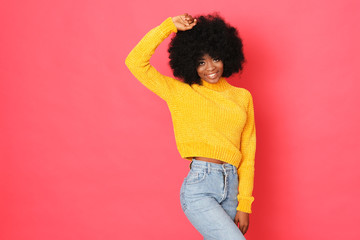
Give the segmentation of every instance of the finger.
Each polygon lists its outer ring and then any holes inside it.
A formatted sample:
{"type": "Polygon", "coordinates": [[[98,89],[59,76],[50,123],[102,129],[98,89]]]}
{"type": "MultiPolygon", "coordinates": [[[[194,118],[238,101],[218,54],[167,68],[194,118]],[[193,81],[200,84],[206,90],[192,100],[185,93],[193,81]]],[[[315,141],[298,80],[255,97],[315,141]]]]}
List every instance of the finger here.
{"type": "Polygon", "coordinates": [[[186,19],[188,19],[190,15],[187,13],[184,14],[184,19],[188,20],[186,19]]]}
{"type": "Polygon", "coordinates": [[[248,227],[247,226],[243,226],[242,228],[242,232],[244,235],[247,231],[248,227]]]}
{"type": "Polygon", "coordinates": [[[189,23],[193,23],[195,19],[190,15],[189,16],[188,14],[187,19],[189,22],[189,23]]]}
{"type": "Polygon", "coordinates": [[[185,19],[189,24],[193,23],[195,19],[190,15],[186,13],[184,15],[185,19]]]}
{"type": "Polygon", "coordinates": [[[189,24],[185,19],[185,17],[184,16],[180,16],[181,22],[186,26],[190,25],[189,24]]]}
{"type": "Polygon", "coordinates": [[[189,25],[184,27],[186,28],[184,29],[189,30],[191,29],[195,26],[193,25],[189,25]]]}
{"type": "Polygon", "coordinates": [[[183,27],[187,30],[189,30],[193,28],[196,24],[196,22],[194,22],[188,25],[186,25],[183,27]]]}
{"type": "Polygon", "coordinates": [[[235,219],[234,221],[237,227],[238,227],[239,222],[238,219],[235,219]]]}
{"type": "Polygon", "coordinates": [[[189,14],[185,15],[185,18],[187,21],[191,21],[192,19],[191,15],[187,15],[189,14]]]}
{"type": "Polygon", "coordinates": [[[197,24],[197,20],[195,19],[194,18],[193,22],[190,23],[191,26],[195,26],[197,24]]]}
{"type": "Polygon", "coordinates": [[[194,24],[190,24],[182,26],[187,30],[193,29],[192,28],[196,25],[194,24]]]}
{"type": "Polygon", "coordinates": [[[244,235],[243,228],[243,227],[240,223],[239,225],[239,229],[244,235]]]}

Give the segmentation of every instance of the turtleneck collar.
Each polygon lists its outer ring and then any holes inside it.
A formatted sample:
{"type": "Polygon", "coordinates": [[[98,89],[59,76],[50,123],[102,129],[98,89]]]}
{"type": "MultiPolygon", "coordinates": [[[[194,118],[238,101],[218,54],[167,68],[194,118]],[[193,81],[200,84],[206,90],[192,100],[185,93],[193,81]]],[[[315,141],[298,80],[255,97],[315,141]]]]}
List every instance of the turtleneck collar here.
{"type": "Polygon", "coordinates": [[[223,91],[231,87],[233,85],[230,85],[224,77],[222,77],[217,81],[219,82],[214,83],[210,83],[202,79],[201,80],[203,87],[204,87],[217,91],[223,91]]]}

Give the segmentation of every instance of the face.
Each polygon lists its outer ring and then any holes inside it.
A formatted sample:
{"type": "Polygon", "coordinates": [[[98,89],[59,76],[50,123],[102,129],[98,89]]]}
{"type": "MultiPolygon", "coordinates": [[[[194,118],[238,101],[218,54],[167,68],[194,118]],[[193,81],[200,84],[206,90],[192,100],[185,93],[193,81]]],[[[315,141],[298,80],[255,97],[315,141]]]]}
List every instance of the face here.
{"type": "Polygon", "coordinates": [[[223,73],[223,62],[218,58],[213,58],[207,54],[203,55],[198,61],[197,66],[197,72],[200,78],[210,83],[214,83],[218,82],[221,77],[223,73]]]}

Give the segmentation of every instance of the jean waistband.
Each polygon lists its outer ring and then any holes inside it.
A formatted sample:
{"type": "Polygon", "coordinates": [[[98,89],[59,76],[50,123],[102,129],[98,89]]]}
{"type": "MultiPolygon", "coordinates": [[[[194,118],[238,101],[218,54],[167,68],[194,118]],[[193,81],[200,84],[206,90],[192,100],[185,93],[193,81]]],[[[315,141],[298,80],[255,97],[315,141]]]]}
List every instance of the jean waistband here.
{"type": "Polygon", "coordinates": [[[194,158],[192,158],[192,161],[190,167],[192,169],[207,169],[207,172],[214,171],[221,171],[223,172],[228,171],[232,171],[235,173],[237,173],[237,169],[235,166],[228,163],[220,164],[209,162],[198,160],[194,158]]]}

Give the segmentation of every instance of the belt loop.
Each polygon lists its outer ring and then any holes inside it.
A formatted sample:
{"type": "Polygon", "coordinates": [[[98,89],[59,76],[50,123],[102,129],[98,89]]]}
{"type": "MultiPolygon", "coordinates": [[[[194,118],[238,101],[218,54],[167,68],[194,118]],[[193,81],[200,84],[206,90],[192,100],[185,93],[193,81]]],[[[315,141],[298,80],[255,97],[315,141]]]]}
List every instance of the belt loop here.
{"type": "Polygon", "coordinates": [[[227,175],[226,174],[226,168],[224,164],[221,164],[222,170],[223,170],[223,174],[227,175]]]}
{"type": "Polygon", "coordinates": [[[207,163],[207,171],[209,174],[211,170],[209,169],[211,169],[210,164],[209,162],[205,162],[207,163]]]}
{"type": "Polygon", "coordinates": [[[237,172],[237,170],[235,166],[233,166],[233,171],[235,175],[237,172]]]}

